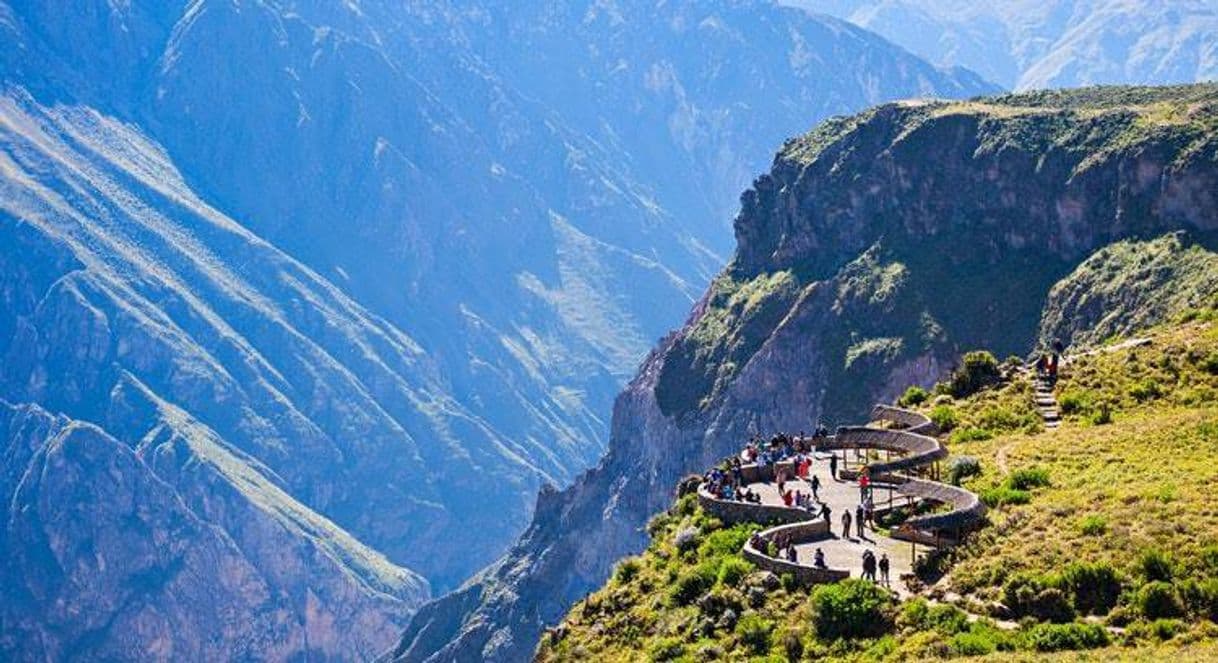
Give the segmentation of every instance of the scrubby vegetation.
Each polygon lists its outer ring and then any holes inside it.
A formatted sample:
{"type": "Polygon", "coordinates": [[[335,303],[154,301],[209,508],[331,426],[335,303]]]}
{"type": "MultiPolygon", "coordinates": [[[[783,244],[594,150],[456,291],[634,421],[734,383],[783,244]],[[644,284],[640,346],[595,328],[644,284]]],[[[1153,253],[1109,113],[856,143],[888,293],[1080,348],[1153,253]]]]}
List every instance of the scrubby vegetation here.
{"type": "Polygon", "coordinates": [[[946,477],[975,491],[992,506],[989,525],[954,550],[918,567],[945,573],[931,596],[949,591],[955,605],[919,598],[898,602],[869,583],[856,580],[808,589],[748,566],[739,551],[755,526],[725,527],[699,510],[690,496],[651,523],[652,546],[641,556],[621,563],[606,586],[576,606],[538,651],[542,661],[575,660],[905,660],[983,656],[988,660],[1027,659],[1056,652],[1089,652],[1098,660],[1218,660],[1218,516],[1212,488],[1218,484],[1218,360],[1218,316],[1206,309],[1153,332],[1150,345],[1117,349],[1075,359],[1064,368],[1057,392],[1064,416],[1062,428],[1050,433],[1038,425],[1029,381],[1024,375],[986,377],[986,385],[961,398],[942,388],[936,396],[911,390],[902,398],[933,417],[952,451],[946,477]]]}

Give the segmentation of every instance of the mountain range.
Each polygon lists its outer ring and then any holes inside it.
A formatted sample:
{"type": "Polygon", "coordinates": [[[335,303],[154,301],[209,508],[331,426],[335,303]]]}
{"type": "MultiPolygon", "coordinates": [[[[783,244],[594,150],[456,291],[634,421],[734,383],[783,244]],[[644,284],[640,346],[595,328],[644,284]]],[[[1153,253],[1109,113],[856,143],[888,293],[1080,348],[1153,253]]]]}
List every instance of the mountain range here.
{"type": "Polygon", "coordinates": [[[539,3],[174,1],[154,3],[0,1],[0,185],[0,381],[5,519],[0,545],[4,583],[0,651],[17,658],[267,658],[372,656],[386,648],[426,596],[456,586],[503,551],[528,523],[539,486],[568,484],[602,455],[610,403],[653,341],[677,322],[723,261],[736,194],[784,138],[825,117],[895,98],[974,95],[996,89],[968,71],[939,69],[857,26],[760,1],[539,3]]]}
{"type": "Polygon", "coordinates": [[[785,4],[836,16],[873,31],[940,66],[963,66],[1011,90],[1110,84],[1169,84],[1207,81],[1218,79],[1218,7],[1204,0],[780,0],[785,4]]]}

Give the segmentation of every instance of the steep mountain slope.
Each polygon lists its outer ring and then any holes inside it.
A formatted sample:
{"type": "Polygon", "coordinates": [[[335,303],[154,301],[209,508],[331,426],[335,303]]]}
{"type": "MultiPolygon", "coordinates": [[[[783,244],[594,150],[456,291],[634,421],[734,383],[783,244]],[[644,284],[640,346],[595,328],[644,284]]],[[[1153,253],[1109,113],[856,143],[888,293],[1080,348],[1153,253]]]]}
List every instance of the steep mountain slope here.
{"type": "MultiPolygon", "coordinates": [[[[820,117],[896,97],[971,94],[990,88],[970,73],[941,71],[856,27],[759,2],[655,3],[361,2],[0,2],[0,26],[10,47],[0,54],[0,73],[44,103],[83,105],[138,127],[158,143],[199,196],[301,263],[384,329],[391,361],[358,346],[329,350],[344,370],[335,381],[306,354],[265,341],[323,386],[307,403],[334,414],[305,413],[296,430],[286,431],[281,398],[260,395],[245,419],[201,389],[190,402],[171,399],[236,446],[268,449],[252,453],[293,483],[291,492],[394,560],[424,573],[440,589],[457,584],[496,556],[523,529],[540,483],[566,484],[603,453],[608,406],[650,344],[682,315],[725,254],[726,191],[737,191],[782,137],[820,117]],[[321,454],[337,438],[362,440],[338,453],[321,454]],[[352,478],[388,464],[388,476],[375,481],[352,478]]],[[[38,393],[12,392],[13,400],[49,399],[48,408],[94,422],[100,407],[66,388],[92,372],[88,388],[107,389],[103,358],[42,368],[23,365],[15,352],[14,385],[45,370],[38,393]]],[[[315,301],[276,284],[265,300],[307,318],[315,301]]],[[[277,383],[252,369],[235,372],[221,395],[246,388],[245,379],[277,383]]],[[[214,260],[255,270],[262,254],[235,257],[216,247],[214,260]]],[[[170,353],[142,379],[149,384],[172,380],[170,353]]],[[[55,348],[88,356],[62,332],[55,348]]],[[[157,196],[146,205],[163,214],[166,201],[157,196]]]]}
{"type": "Polygon", "coordinates": [[[841,17],[882,35],[937,64],[965,66],[1008,88],[1024,89],[1118,83],[1162,84],[1213,81],[1218,75],[1218,8],[1204,0],[945,0],[914,2],[906,0],[781,0],[787,4],[841,17]]]}
{"type": "Polygon", "coordinates": [[[909,384],[928,384],[944,373],[964,348],[987,347],[1003,355],[1032,349],[1049,289],[1095,251],[1119,239],[1186,229],[1203,234],[1218,229],[1218,87],[1190,86],[1177,88],[1110,88],[1005,97],[964,103],[905,103],[882,106],[853,117],[834,120],[785,145],[771,171],[746,192],[736,224],[737,255],[696,307],[685,328],[661,342],[615,405],[611,447],[603,462],[566,491],[541,495],[532,525],[506,558],[464,589],[419,611],[393,655],[403,660],[518,660],[529,657],[542,625],[555,623],[571,603],[604,580],[613,561],[644,547],[643,522],[667,506],[676,480],[728,454],[753,431],[806,430],[820,417],[829,422],[861,420],[872,402],[890,400],[909,384]]]}
{"type": "Polygon", "coordinates": [[[480,466],[501,475],[505,502],[530,468],[467,454],[458,440],[483,435],[493,443],[508,444],[445,397],[416,344],[399,330],[370,314],[317,276],[197,199],[157,147],[129,127],[85,108],[40,106],[19,89],[0,97],[0,355],[0,391],[9,402],[32,403],[79,418],[53,417],[35,405],[5,406],[4,534],[0,541],[4,594],[4,652],[15,657],[131,657],[146,650],[166,657],[209,658],[228,653],[262,657],[371,655],[386,645],[382,632],[402,623],[428,594],[428,582],[343,531],[357,531],[400,559],[423,558],[468,541],[458,533],[437,541],[430,553],[408,544],[448,521],[507,528],[501,516],[487,520],[459,505],[461,494],[432,484],[461,487],[480,466]],[[426,466],[455,458],[440,471],[426,466]]]}
{"type": "MultiPolygon", "coordinates": [[[[737,660],[936,660],[986,655],[985,661],[1026,661],[1053,651],[1095,649],[1086,660],[1211,660],[1218,649],[1218,514],[1211,508],[1218,415],[1218,332],[1214,324],[1216,292],[1211,286],[1203,304],[1156,328],[1134,327],[1141,343],[1110,346],[1066,359],[1056,391],[1069,415],[1059,428],[1047,430],[1034,407],[1032,375],[1018,371],[970,395],[955,398],[941,389],[921,407],[947,427],[940,435],[953,455],[950,473],[989,504],[988,523],[958,547],[934,555],[923,549],[913,568],[919,583],[891,582],[905,594],[899,601],[862,579],[808,588],[759,570],[740,552],[751,533],[766,527],[754,521],[727,525],[702,508],[696,495],[686,495],[648,524],[652,539],[645,554],[622,562],[606,585],[577,604],[540,644],[538,661],[737,660]]],[[[1194,286],[1194,275],[1218,276],[1218,265],[1176,273],[1169,279],[1182,289],[1194,286]]],[[[898,564],[909,559],[908,549],[887,553],[898,564]]],[[[881,549],[884,532],[876,531],[867,545],[881,549]]],[[[1193,246],[1187,253],[1212,259],[1218,255],[1193,246]]],[[[1178,237],[1153,243],[1164,254],[1178,237]]],[[[828,552],[841,540],[822,543],[828,552]]]]}

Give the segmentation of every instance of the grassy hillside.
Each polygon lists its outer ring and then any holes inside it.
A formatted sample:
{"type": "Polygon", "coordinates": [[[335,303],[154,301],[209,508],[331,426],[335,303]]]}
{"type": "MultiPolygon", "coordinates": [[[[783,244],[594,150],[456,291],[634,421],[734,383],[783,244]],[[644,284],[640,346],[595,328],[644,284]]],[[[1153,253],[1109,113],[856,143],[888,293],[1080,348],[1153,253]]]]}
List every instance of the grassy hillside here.
{"type": "Polygon", "coordinates": [[[900,604],[859,580],[808,590],[753,569],[738,554],[752,526],[725,527],[699,510],[690,496],[651,522],[652,544],[643,555],[623,562],[607,585],[577,605],[542,643],[538,653],[543,662],[593,657],[599,660],[892,660],[982,655],[985,660],[1030,660],[1056,650],[1055,660],[1214,660],[1218,652],[1218,506],[1212,488],[1218,485],[1218,319],[1216,311],[1200,310],[1147,333],[1149,345],[1118,346],[1073,360],[1064,370],[1057,392],[1065,420],[1057,431],[1046,431],[1034,413],[1031,384],[1023,373],[966,397],[953,398],[947,385],[929,394],[910,393],[914,401],[945,427],[957,476],[992,505],[990,524],[956,552],[922,562],[923,596],[900,604]]]}

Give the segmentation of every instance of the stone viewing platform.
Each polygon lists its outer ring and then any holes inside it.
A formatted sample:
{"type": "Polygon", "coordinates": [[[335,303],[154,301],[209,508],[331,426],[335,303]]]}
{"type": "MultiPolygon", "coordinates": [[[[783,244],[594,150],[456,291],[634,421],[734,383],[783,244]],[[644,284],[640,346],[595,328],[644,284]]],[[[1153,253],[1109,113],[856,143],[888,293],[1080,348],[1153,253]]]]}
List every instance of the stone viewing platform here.
{"type": "Polygon", "coordinates": [[[863,557],[866,552],[889,559],[889,586],[901,596],[910,592],[899,579],[911,577],[920,546],[938,548],[954,545],[983,522],[986,508],[972,492],[936,481],[938,463],[949,455],[939,440],[932,436],[934,425],[919,413],[878,404],[872,411],[872,419],[890,427],[867,426],[839,428],[836,434],[792,439],[793,443],[807,450],[805,473],[800,477],[799,455],[772,462],[734,462],[722,476],[738,485],[726,492],[706,479],[697,488],[701,508],[728,524],[754,522],[770,526],[745,545],[742,555],[760,569],[791,575],[802,584],[816,584],[863,576],[863,557]],[[865,501],[858,477],[866,472],[873,518],[860,531],[856,514],[865,501]],[[811,495],[814,480],[818,485],[815,498],[800,506],[787,503],[781,491],[811,495]],[[756,501],[746,501],[718,494],[744,489],[756,501]],[[789,549],[772,556],[770,548],[780,543],[795,550],[793,562],[789,549]],[[842,532],[843,513],[850,513],[850,531],[842,532]],[[877,529],[875,523],[900,519],[893,527],[877,529]],[[818,549],[823,557],[823,567],[813,563],[818,549]],[[830,472],[831,459],[836,456],[837,477],[830,472]],[[827,506],[830,519],[823,516],[827,506]]]}

